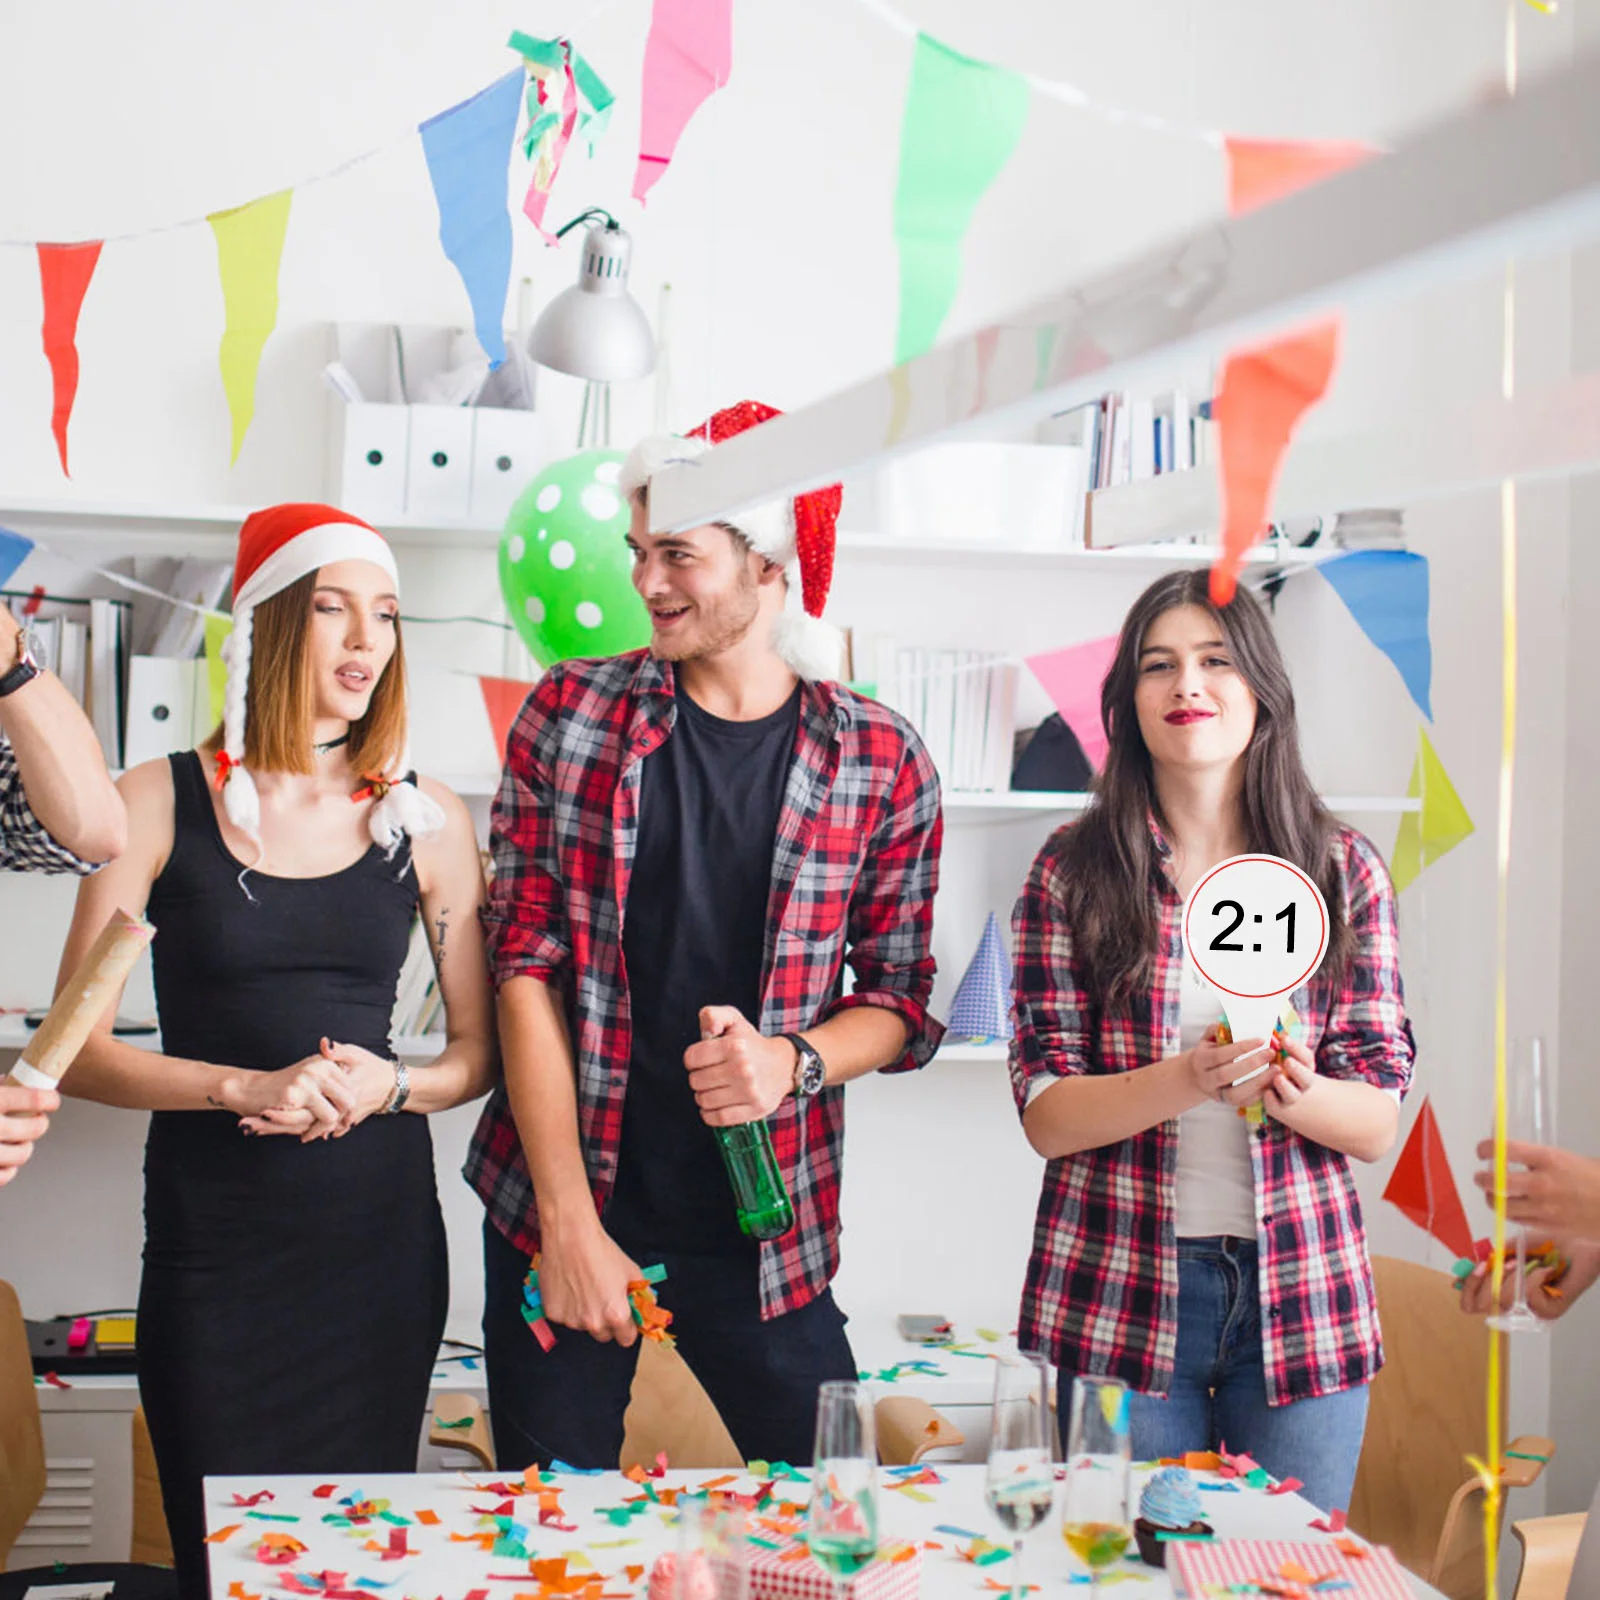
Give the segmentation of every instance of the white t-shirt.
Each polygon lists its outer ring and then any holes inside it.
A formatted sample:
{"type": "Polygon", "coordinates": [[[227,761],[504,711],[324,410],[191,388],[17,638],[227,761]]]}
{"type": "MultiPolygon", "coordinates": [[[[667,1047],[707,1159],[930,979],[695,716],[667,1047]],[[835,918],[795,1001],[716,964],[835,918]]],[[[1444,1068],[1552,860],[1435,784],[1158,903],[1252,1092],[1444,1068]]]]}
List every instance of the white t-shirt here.
{"type": "MultiPolygon", "coordinates": [[[[1179,1119],[1179,1146],[1176,1173],[1176,1233],[1179,1238],[1229,1236],[1254,1241],[1257,1236],[1255,1184],[1250,1148],[1250,1125],[1235,1107],[1209,1100],[1183,1113],[1179,1119]]],[[[1186,958],[1183,970],[1180,1013],[1180,1047],[1186,1050],[1197,1044],[1224,1015],[1219,998],[1186,958]]]]}

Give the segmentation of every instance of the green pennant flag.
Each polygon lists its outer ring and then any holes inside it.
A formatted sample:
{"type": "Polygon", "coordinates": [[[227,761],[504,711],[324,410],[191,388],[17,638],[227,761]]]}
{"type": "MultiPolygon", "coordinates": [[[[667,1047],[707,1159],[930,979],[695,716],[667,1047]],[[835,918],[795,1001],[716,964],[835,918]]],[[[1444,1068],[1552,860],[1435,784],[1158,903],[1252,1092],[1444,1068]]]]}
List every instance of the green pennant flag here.
{"type": "Polygon", "coordinates": [[[900,262],[900,300],[895,362],[902,362],[932,346],[955,298],[960,278],[962,245],[977,204],[1014,150],[1027,116],[1030,94],[1025,80],[1014,72],[958,54],[929,35],[918,33],[902,127],[900,165],[892,219],[900,262]]]}

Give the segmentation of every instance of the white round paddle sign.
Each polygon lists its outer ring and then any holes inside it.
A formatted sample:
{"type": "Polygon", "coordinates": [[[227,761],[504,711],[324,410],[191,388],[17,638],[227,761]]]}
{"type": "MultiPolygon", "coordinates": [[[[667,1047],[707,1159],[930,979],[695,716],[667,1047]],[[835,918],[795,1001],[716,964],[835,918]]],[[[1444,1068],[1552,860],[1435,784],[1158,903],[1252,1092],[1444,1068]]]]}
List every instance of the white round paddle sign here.
{"type": "Polygon", "coordinates": [[[1297,865],[1273,855],[1249,854],[1229,858],[1211,869],[1193,888],[1184,907],[1182,927],[1184,945],[1199,974],[1219,992],[1234,1039],[1267,1038],[1278,1024],[1285,998],[1313,976],[1325,957],[1329,940],[1329,915],[1317,883],[1297,865]]]}

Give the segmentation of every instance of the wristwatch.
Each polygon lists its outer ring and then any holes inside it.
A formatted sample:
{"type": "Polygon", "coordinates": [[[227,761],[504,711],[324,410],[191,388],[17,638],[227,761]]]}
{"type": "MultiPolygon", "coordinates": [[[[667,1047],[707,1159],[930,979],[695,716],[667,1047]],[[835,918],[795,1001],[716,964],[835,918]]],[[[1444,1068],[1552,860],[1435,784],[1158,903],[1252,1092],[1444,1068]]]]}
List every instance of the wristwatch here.
{"type": "Polygon", "coordinates": [[[798,1100],[814,1097],[823,1087],[826,1080],[826,1067],[821,1055],[799,1034],[786,1033],[781,1036],[795,1048],[797,1058],[792,1087],[792,1092],[798,1100]]]}
{"type": "Polygon", "coordinates": [[[41,669],[38,665],[32,645],[32,636],[26,624],[18,623],[15,637],[17,654],[17,659],[14,665],[0,677],[0,697],[5,697],[15,692],[40,674],[41,669]]]}

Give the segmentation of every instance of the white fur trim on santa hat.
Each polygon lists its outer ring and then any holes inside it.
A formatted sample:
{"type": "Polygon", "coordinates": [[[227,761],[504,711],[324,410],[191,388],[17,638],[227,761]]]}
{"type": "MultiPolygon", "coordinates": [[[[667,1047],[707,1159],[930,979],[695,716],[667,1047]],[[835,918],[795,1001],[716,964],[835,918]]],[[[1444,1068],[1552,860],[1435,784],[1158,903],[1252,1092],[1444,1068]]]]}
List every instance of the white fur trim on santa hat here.
{"type": "MultiPolygon", "coordinates": [[[[753,548],[775,564],[788,567],[796,555],[796,538],[792,501],[766,503],[717,521],[737,529],[753,548]]],[[[640,440],[628,455],[619,473],[619,487],[631,499],[665,468],[693,462],[711,448],[703,438],[657,435],[640,440]]]]}
{"type": "Polygon", "coordinates": [[[820,618],[811,617],[803,608],[798,564],[791,562],[786,570],[787,587],[785,608],[778,619],[773,636],[773,647],[781,659],[801,678],[808,681],[838,681],[843,661],[843,635],[836,627],[820,618]]]}
{"type": "Polygon", "coordinates": [[[355,523],[340,521],[307,528],[287,541],[257,566],[234,596],[234,611],[258,603],[325,565],[344,560],[367,560],[381,567],[398,588],[398,573],[392,550],[382,536],[371,529],[355,523]]]}

